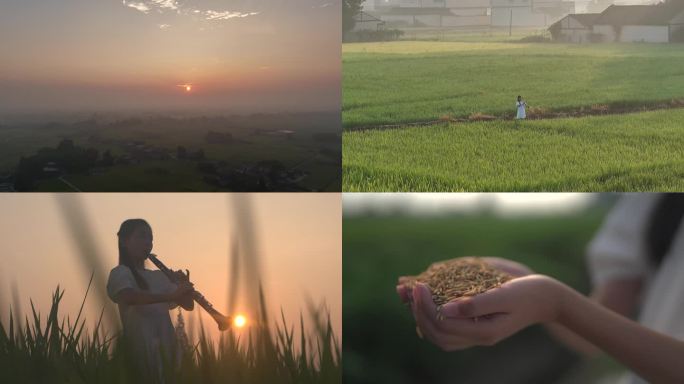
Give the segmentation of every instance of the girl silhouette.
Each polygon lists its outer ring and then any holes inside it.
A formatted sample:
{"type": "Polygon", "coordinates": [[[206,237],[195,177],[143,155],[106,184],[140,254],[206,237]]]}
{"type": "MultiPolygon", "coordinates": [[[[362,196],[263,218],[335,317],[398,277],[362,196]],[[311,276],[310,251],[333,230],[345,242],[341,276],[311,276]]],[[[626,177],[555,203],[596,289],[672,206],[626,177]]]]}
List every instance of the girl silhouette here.
{"type": "Polygon", "coordinates": [[[176,346],[176,338],[169,311],[179,305],[188,310],[192,310],[194,305],[192,297],[193,285],[181,271],[176,272],[181,277],[179,285],[172,283],[162,271],[145,269],[144,263],[153,248],[153,238],[151,226],[144,219],[129,219],[122,223],[118,234],[119,265],[111,270],[107,285],[108,297],[117,304],[124,332],[124,338],[129,356],[134,359],[136,367],[141,370],[149,381],[161,382],[163,375],[162,369],[164,361],[174,363],[178,361],[180,351],[176,346]]]}

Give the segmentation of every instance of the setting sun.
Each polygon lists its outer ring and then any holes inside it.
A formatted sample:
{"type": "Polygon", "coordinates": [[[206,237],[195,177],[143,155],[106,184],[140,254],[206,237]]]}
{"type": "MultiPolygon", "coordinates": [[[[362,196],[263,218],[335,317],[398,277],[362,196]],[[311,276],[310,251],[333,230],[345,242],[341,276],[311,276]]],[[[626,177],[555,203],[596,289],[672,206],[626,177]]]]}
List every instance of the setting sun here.
{"type": "Polygon", "coordinates": [[[186,92],[191,92],[192,88],[192,84],[180,84],[176,86],[183,88],[185,91],[186,92]]]}
{"type": "Polygon", "coordinates": [[[236,327],[241,328],[245,326],[246,324],[246,320],[245,316],[241,315],[237,315],[234,320],[234,324],[236,327]]]}

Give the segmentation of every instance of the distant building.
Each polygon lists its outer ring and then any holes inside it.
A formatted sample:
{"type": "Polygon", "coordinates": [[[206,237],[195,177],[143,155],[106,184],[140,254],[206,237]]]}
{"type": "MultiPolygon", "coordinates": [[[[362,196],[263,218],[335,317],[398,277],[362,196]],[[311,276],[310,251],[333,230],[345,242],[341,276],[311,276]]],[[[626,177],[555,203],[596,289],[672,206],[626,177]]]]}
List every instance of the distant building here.
{"type": "Polygon", "coordinates": [[[363,7],[375,16],[386,22],[389,27],[449,27],[490,26],[490,0],[367,0],[363,7]]]}
{"type": "Polygon", "coordinates": [[[598,13],[588,13],[586,14],[570,14],[553,24],[549,29],[554,40],[557,41],[579,43],[586,43],[592,41],[593,27],[595,21],[601,15],[598,13]]]}
{"type": "Polygon", "coordinates": [[[554,40],[572,42],[632,42],[667,43],[676,40],[677,36],[684,34],[684,1],[672,1],[653,5],[635,5],[623,6],[611,5],[599,14],[574,14],[568,15],[548,28],[554,40]]]}
{"type": "Polygon", "coordinates": [[[491,0],[491,26],[534,27],[542,27],[550,25],[557,20],[567,14],[575,12],[575,1],[553,0],[491,0]]]}
{"type": "Polygon", "coordinates": [[[486,27],[490,26],[539,27],[547,26],[567,14],[575,12],[575,2],[568,0],[367,0],[364,4],[364,10],[386,22],[391,27],[486,27]]]}
{"type": "Polygon", "coordinates": [[[378,18],[367,13],[363,11],[354,16],[355,23],[354,27],[351,31],[355,31],[370,30],[375,31],[384,29],[385,22],[378,18]]]}
{"type": "Polygon", "coordinates": [[[670,2],[653,5],[639,5],[619,6],[613,5],[607,8],[595,21],[593,27],[593,32],[600,35],[603,42],[635,42],[666,43],[672,41],[673,34],[678,33],[680,29],[684,27],[684,1],[671,1],[670,2]]]}

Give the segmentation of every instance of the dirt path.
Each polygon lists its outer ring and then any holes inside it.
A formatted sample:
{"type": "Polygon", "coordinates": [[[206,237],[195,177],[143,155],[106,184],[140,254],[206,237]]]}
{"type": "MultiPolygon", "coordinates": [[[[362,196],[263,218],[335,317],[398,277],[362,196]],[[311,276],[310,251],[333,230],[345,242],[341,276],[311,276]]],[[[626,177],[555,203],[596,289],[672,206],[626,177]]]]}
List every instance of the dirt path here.
{"type": "MultiPolygon", "coordinates": [[[[527,113],[527,120],[541,120],[567,118],[577,118],[591,116],[600,116],[617,115],[649,111],[676,109],[680,109],[684,108],[684,99],[673,99],[666,102],[657,102],[640,105],[620,105],[598,104],[577,109],[553,110],[549,110],[542,108],[530,108],[527,113]]],[[[368,126],[362,126],[345,128],[344,131],[360,131],[375,130],[398,129],[409,127],[422,126],[429,126],[447,123],[469,123],[483,121],[514,121],[514,113],[497,116],[475,113],[466,118],[454,118],[450,116],[444,116],[434,120],[421,121],[391,124],[368,126]]]]}

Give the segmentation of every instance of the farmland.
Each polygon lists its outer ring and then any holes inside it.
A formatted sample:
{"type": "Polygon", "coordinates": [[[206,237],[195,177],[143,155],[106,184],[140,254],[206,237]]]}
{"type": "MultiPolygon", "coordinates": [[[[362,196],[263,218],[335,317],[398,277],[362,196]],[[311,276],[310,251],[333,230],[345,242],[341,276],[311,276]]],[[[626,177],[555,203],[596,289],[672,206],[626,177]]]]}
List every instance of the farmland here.
{"type": "MultiPolygon", "coordinates": [[[[203,191],[258,190],[261,179],[272,179],[275,172],[292,175],[287,183],[274,184],[271,189],[282,190],[340,190],[340,158],[339,113],[324,113],[236,116],[106,115],[94,115],[87,119],[61,116],[44,119],[39,117],[7,119],[0,125],[0,176],[16,174],[20,158],[35,157],[47,148],[55,149],[67,139],[74,147],[96,151],[97,160],[85,171],[61,169],[53,174],[37,175],[28,187],[17,189],[35,191],[72,191],[74,186],[82,191],[203,191]],[[252,173],[241,181],[233,175],[244,168],[252,173]],[[106,152],[112,155],[108,164],[103,157],[106,152]],[[238,180],[229,185],[225,180],[238,180]]],[[[50,160],[60,167],[60,160],[50,160]]]]}
{"type": "Polygon", "coordinates": [[[347,44],[343,46],[343,191],[610,191],[682,190],[684,167],[682,141],[684,113],[679,108],[684,97],[684,52],[679,45],[617,44],[594,45],[449,42],[402,41],[390,43],[347,44]],[[527,121],[517,127],[509,120],[514,114],[515,98],[519,93],[528,101],[531,115],[577,115],[581,117],[527,121]],[[408,123],[452,119],[467,119],[480,115],[490,116],[494,122],[447,122],[418,127],[402,127],[408,123]],[[582,116],[584,111],[603,111],[607,116],[582,116]],[[394,125],[400,129],[384,130],[372,129],[382,125],[394,125]]]}
{"type": "Polygon", "coordinates": [[[344,139],[344,190],[349,191],[595,191],[603,190],[622,191],[684,190],[684,180],[684,110],[667,110],[624,115],[526,121],[516,128],[513,121],[502,121],[442,124],[429,127],[414,127],[397,130],[346,132],[344,139]]]}

